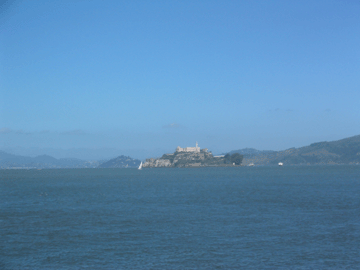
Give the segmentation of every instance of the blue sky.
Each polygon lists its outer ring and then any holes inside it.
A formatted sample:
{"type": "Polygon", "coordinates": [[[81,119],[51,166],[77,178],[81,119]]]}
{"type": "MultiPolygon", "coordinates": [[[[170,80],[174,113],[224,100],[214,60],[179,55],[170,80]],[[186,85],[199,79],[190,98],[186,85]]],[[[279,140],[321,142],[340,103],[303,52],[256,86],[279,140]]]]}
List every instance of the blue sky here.
{"type": "Polygon", "coordinates": [[[193,146],[197,140],[200,146],[218,153],[247,147],[276,150],[303,146],[316,141],[335,140],[360,134],[360,15],[360,2],[356,0],[281,1],[45,1],[9,1],[1,7],[0,18],[0,149],[22,148],[61,149],[83,148],[94,149],[110,148],[142,158],[173,150],[178,146],[193,146]]]}

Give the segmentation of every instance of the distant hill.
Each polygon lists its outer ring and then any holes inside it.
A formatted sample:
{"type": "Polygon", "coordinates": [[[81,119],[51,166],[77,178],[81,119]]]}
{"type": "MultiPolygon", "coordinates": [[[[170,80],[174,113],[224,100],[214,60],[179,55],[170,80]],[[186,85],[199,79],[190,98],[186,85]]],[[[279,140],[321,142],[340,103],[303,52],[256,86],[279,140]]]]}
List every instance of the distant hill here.
{"type": "Polygon", "coordinates": [[[259,150],[252,148],[245,148],[243,149],[230,151],[229,154],[231,155],[235,153],[238,153],[242,155],[253,156],[257,156],[263,154],[270,154],[275,152],[277,151],[267,150],[259,150]]]}
{"type": "Polygon", "coordinates": [[[237,152],[244,155],[243,164],[246,165],[253,163],[256,165],[275,165],[282,161],[286,165],[322,165],[329,164],[327,165],[336,164],[360,164],[360,135],[340,140],[328,142],[320,142],[311,144],[311,145],[299,148],[292,148],[282,151],[258,151],[250,151],[246,154],[247,149],[232,151],[233,152],[237,152]]]}
{"type": "Polygon", "coordinates": [[[141,162],[140,160],[131,158],[132,157],[122,155],[118,157],[117,157],[99,165],[98,167],[101,168],[135,168],[139,166],[141,162]]]}
{"type": "Polygon", "coordinates": [[[0,169],[23,168],[35,168],[39,169],[46,168],[95,168],[102,162],[98,161],[86,161],[78,159],[70,158],[57,159],[53,157],[47,155],[43,155],[35,157],[30,157],[10,154],[0,150],[0,169]]]}

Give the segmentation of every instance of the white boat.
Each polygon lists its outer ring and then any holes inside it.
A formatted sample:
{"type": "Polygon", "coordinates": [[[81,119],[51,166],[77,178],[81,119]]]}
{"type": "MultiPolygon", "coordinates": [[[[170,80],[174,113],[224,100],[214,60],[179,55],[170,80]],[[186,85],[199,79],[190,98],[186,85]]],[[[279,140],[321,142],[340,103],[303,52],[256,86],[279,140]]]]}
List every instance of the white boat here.
{"type": "Polygon", "coordinates": [[[281,162],[278,163],[279,166],[283,166],[283,163],[281,162]]]}
{"type": "Polygon", "coordinates": [[[141,162],[138,168],[138,170],[141,170],[142,168],[142,162],[141,162]]]}
{"type": "Polygon", "coordinates": [[[247,166],[255,166],[255,164],[253,163],[251,163],[247,166]]]}

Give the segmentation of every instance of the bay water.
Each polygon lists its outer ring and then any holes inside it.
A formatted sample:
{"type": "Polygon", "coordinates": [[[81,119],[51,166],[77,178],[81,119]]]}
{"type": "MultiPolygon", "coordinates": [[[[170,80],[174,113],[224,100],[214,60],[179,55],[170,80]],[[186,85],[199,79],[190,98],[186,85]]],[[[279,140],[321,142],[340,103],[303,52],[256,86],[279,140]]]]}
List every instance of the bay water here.
{"type": "Polygon", "coordinates": [[[20,170],[0,170],[0,269],[360,269],[360,166],[294,166],[272,167],[263,167],[160,169],[78,169],[20,170]]]}

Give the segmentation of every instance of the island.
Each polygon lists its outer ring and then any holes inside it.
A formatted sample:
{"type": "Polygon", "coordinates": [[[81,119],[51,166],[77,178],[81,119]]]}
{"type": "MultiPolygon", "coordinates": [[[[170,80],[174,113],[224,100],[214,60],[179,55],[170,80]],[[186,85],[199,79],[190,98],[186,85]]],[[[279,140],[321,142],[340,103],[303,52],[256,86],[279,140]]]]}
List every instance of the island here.
{"type": "Polygon", "coordinates": [[[229,167],[240,166],[242,161],[243,156],[237,153],[230,155],[225,155],[213,156],[212,152],[205,148],[201,150],[196,141],[196,147],[189,147],[181,148],[179,145],[176,149],[174,153],[169,154],[165,154],[159,158],[151,158],[146,160],[143,164],[143,168],[152,168],[165,167],[169,168],[202,167],[229,167]]]}

